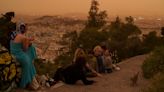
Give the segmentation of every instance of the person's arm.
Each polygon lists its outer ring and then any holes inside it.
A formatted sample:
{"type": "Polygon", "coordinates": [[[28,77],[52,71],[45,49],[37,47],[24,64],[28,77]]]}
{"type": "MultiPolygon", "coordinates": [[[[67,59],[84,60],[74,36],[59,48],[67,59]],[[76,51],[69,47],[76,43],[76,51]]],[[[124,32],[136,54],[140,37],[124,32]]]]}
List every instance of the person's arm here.
{"type": "Polygon", "coordinates": [[[91,72],[96,74],[97,76],[102,77],[102,75],[94,70],[93,67],[92,69],[88,63],[86,63],[86,66],[91,72]]]}
{"type": "Polygon", "coordinates": [[[28,41],[34,41],[34,37],[27,38],[30,40],[28,41]]]}
{"type": "Polygon", "coordinates": [[[24,37],[23,42],[22,40],[23,46],[23,50],[26,51],[31,44],[32,44],[28,38],[24,37]]]}

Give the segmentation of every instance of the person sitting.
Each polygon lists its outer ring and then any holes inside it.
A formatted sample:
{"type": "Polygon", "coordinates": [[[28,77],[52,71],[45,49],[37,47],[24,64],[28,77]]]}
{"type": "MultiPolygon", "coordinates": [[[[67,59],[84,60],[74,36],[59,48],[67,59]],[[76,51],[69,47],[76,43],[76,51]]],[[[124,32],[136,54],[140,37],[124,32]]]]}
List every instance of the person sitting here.
{"type": "Polygon", "coordinates": [[[112,66],[112,59],[110,55],[109,50],[105,50],[104,55],[103,53],[103,57],[104,63],[103,61],[105,69],[107,72],[107,73],[111,73],[113,71],[112,68],[113,64],[112,66]]]}
{"type": "Polygon", "coordinates": [[[90,85],[94,83],[94,82],[93,80],[89,80],[86,78],[85,69],[86,65],[86,61],[84,57],[79,57],[77,58],[76,59],[76,60],[74,64],[70,65],[67,67],[63,69],[64,68],[59,68],[56,72],[53,79],[55,80],[53,81],[57,81],[61,80],[66,83],[69,84],[74,84],[79,80],[80,80],[86,85],[90,85]]]}
{"type": "MultiPolygon", "coordinates": [[[[92,74],[90,75],[102,77],[102,75],[96,71],[98,69],[95,68],[97,65],[95,67],[91,65],[93,64],[90,64],[95,62],[95,64],[97,64],[97,60],[96,63],[94,60],[90,59],[90,57],[88,57],[82,48],[77,48],[75,52],[74,59],[73,58],[73,63],[75,63],[76,59],[79,57],[84,57],[87,61],[85,67],[86,67],[85,71],[86,70],[85,72],[87,73],[88,71],[92,74]],[[92,61],[93,61],[94,62],[92,62],[92,61]]],[[[96,58],[95,57],[95,59],[96,59],[96,58]]]]}
{"type": "Polygon", "coordinates": [[[36,53],[34,45],[33,47],[31,40],[32,41],[35,39],[33,38],[28,38],[25,36],[26,30],[26,25],[23,23],[22,23],[17,27],[19,28],[19,32],[14,36],[13,35],[11,40],[10,43],[10,50],[11,54],[15,56],[19,63],[20,63],[22,71],[21,75],[21,79],[19,85],[20,88],[24,88],[28,86],[33,89],[35,90],[39,88],[39,83],[38,85],[37,81],[35,77],[36,73],[35,67],[33,63],[33,61],[36,57],[36,53]]]}
{"type": "Polygon", "coordinates": [[[94,55],[96,58],[98,66],[98,72],[101,73],[105,73],[105,68],[103,62],[103,56],[102,58],[103,54],[103,48],[102,50],[101,46],[97,45],[98,46],[95,46],[93,50],[94,54],[94,55]]]}

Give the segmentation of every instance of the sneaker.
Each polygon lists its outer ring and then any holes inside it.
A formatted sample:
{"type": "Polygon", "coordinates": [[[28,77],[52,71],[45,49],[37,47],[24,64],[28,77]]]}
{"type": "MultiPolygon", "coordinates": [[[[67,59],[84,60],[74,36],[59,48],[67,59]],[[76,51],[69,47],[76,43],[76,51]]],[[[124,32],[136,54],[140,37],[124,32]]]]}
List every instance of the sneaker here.
{"type": "Polygon", "coordinates": [[[107,73],[112,73],[113,72],[112,69],[108,68],[110,69],[106,69],[107,71],[107,73]]]}

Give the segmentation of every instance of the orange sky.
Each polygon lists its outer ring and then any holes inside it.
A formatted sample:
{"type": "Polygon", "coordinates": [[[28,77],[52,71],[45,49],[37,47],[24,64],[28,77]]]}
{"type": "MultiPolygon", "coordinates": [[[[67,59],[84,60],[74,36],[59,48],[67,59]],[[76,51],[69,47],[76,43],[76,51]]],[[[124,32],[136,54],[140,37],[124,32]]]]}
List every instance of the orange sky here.
{"type": "MultiPolygon", "coordinates": [[[[58,14],[77,13],[82,13],[87,14],[90,6],[91,0],[0,0],[0,13],[8,11],[15,11],[16,13],[34,15],[41,15],[46,14],[53,15],[58,14]]],[[[98,0],[100,4],[100,6],[99,6],[101,10],[105,10],[107,11],[109,15],[140,15],[159,16],[164,16],[164,0],[98,0]]]]}

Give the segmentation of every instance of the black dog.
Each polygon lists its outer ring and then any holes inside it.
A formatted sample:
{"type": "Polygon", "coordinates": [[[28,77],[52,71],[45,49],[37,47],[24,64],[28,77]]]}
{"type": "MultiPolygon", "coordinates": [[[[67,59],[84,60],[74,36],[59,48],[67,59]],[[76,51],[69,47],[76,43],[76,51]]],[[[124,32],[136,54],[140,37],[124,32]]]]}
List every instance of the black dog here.
{"type": "Polygon", "coordinates": [[[61,80],[66,83],[69,84],[74,84],[77,82],[75,81],[81,80],[85,85],[89,85],[93,84],[94,81],[92,80],[87,80],[85,72],[85,68],[86,62],[85,58],[81,57],[79,59],[78,57],[74,64],[71,65],[63,69],[64,68],[59,68],[56,72],[54,76],[54,80],[57,81],[61,80]]]}

